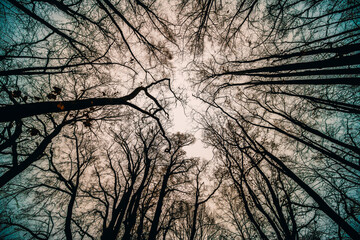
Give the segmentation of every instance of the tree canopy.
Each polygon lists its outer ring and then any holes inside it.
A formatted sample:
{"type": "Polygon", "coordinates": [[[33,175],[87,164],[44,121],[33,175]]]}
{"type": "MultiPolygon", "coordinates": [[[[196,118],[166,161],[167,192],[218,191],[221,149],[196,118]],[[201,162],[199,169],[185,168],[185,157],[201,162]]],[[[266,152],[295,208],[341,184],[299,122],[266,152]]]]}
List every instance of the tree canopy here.
{"type": "Polygon", "coordinates": [[[190,239],[360,239],[360,5],[359,1],[305,0],[241,0],[237,1],[201,0],[192,1],[120,0],[5,0],[0,3],[0,218],[0,239],[190,239]],[[192,132],[173,128],[174,109],[181,105],[195,126],[192,132]],[[188,155],[186,149],[196,141],[202,141],[208,148],[198,150],[197,156],[188,155]],[[212,151],[213,157],[207,160],[201,151],[212,151]],[[195,139],[195,132],[201,132],[201,138],[195,139]]]}

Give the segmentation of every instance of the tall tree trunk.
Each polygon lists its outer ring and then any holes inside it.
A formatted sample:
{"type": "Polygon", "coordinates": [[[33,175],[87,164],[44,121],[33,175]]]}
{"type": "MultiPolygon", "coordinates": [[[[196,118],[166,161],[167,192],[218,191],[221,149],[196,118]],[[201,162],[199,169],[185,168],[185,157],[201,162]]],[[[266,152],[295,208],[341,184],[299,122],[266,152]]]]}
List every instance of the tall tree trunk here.
{"type": "Polygon", "coordinates": [[[192,223],[191,230],[191,232],[189,240],[194,240],[196,231],[196,229],[197,215],[199,206],[198,201],[199,195],[198,197],[198,192],[197,190],[196,197],[194,207],[192,223]]]}
{"type": "Polygon", "coordinates": [[[169,166],[163,178],[162,186],[160,192],[160,193],[157,204],[155,213],[153,219],[149,235],[149,240],[155,240],[158,232],[158,227],[161,214],[162,210],[163,202],[166,195],[166,190],[168,181],[170,174],[170,167],[172,166],[169,166]]]}
{"type": "Polygon", "coordinates": [[[67,240],[71,240],[73,239],[72,235],[71,224],[73,209],[73,207],[75,203],[77,189],[75,188],[71,195],[71,197],[68,205],[66,218],[65,221],[65,235],[67,240]]]}

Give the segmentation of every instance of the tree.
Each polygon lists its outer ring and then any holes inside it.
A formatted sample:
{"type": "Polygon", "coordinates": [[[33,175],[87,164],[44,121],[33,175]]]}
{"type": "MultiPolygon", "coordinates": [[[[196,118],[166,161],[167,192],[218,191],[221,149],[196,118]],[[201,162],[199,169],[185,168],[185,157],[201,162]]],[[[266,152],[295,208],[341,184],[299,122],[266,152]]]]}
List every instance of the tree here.
{"type": "MultiPolygon", "coordinates": [[[[208,196],[204,197],[201,195],[203,195],[202,191],[203,191],[205,187],[205,183],[201,181],[201,177],[200,175],[205,172],[206,169],[209,162],[205,162],[200,166],[196,166],[195,179],[194,185],[195,195],[195,199],[192,205],[193,205],[191,224],[191,230],[189,239],[191,240],[195,239],[195,236],[198,229],[202,230],[201,226],[197,228],[197,221],[201,222],[198,224],[202,225],[201,221],[199,221],[201,219],[198,215],[206,214],[206,210],[202,209],[202,205],[205,205],[211,198],[214,195],[221,185],[222,178],[220,178],[218,183],[217,185],[208,196]]],[[[199,239],[203,238],[202,234],[198,234],[200,235],[199,239]]]]}
{"type": "MultiPolygon", "coordinates": [[[[264,185],[257,182],[255,186],[263,186],[259,189],[263,194],[266,188],[269,192],[263,196],[268,203],[258,199],[247,175],[263,164],[267,165],[296,184],[316,203],[315,208],[319,209],[335,222],[339,229],[333,228],[329,235],[337,234],[340,238],[347,235],[354,239],[358,238],[357,220],[346,213],[346,201],[352,201],[356,206],[358,201],[351,197],[351,192],[359,187],[357,183],[359,167],[358,161],[359,153],[356,128],[349,126],[355,126],[358,119],[358,68],[358,36],[357,31],[358,27],[354,21],[357,15],[354,11],[358,6],[326,2],[307,2],[302,5],[296,2],[273,2],[264,6],[265,11],[260,15],[262,26],[253,18],[249,18],[249,35],[255,31],[259,37],[252,40],[249,46],[241,47],[240,51],[234,50],[226,57],[213,56],[209,63],[195,63],[201,79],[197,81],[200,90],[198,96],[209,106],[208,113],[203,115],[203,122],[209,132],[208,142],[218,150],[221,157],[235,162],[228,169],[239,186],[239,195],[243,196],[245,211],[248,204],[247,215],[263,239],[269,233],[269,229],[261,229],[256,217],[261,213],[271,223],[272,217],[277,215],[281,221],[277,225],[273,221],[272,229],[279,239],[281,231],[289,233],[292,223],[282,224],[280,211],[269,214],[264,208],[272,199],[276,207],[271,188],[275,189],[274,183],[268,184],[264,177],[264,185]],[[257,209],[256,213],[250,212],[251,202],[257,209]],[[211,115],[221,115],[223,119],[218,120],[211,115]],[[341,201],[342,196],[351,199],[341,201]],[[244,161],[246,165],[235,165],[244,161]],[[237,154],[232,153],[237,146],[237,154]],[[224,140],[215,142],[218,137],[224,140]],[[214,120],[220,127],[214,126],[214,120]]],[[[303,207],[309,207],[307,202],[303,207]]]]}
{"type": "Polygon", "coordinates": [[[156,208],[152,222],[149,234],[149,239],[156,239],[156,235],[158,234],[159,230],[160,217],[163,210],[162,210],[164,203],[165,197],[171,192],[176,190],[176,185],[181,184],[184,180],[186,183],[187,174],[191,168],[195,165],[194,159],[189,159],[185,157],[185,152],[182,148],[193,143],[194,139],[188,135],[178,133],[173,136],[174,149],[171,153],[170,159],[168,159],[169,162],[164,166],[162,179],[161,182],[161,186],[158,199],[156,204],[156,208]],[[170,184],[172,179],[176,184],[170,184]],[[178,177],[178,179],[175,178],[178,177]]]}

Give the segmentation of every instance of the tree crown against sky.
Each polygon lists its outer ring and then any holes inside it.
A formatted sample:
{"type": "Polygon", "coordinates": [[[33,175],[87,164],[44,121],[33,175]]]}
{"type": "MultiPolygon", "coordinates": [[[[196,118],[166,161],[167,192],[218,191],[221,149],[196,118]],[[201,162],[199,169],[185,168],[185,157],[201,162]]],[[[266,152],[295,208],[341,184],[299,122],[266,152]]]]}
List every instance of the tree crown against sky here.
{"type": "Polygon", "coordinates": [[[43,0],[7,0],[0,3],[0,206],[0,237],[6,239],[291,239],[359,239],[360,215],[359,182],[360,160],[359,126],[360,6],[359,1],[305,1],[259,0],[225,1],[211,0],[183,1],[43,0]],[[196,128],[188,132],[173,127],[173,117],[182,106],[196,128]],[[191,145],[201,141],[209,147],[195,149],[197,158],[186,153],[191,145]],[[203,151],[212,152],[213,158],[205,160],[203,151]]]}

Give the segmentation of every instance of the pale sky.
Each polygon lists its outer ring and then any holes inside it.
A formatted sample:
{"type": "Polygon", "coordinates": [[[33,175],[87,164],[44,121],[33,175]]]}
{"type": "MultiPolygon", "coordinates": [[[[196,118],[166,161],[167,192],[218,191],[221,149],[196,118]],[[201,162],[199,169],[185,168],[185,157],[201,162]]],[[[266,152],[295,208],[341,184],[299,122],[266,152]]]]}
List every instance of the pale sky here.
{"type": "Polygon", "coordinates": [[[205,147],[201,140],[202,131],[196,126],[196,122],[193,121],[190,115],[191,107],[193,108],[197,107],[192,105],[196,101],[189,101],[189,106],[184,109],[182,105],[178,104],[176,108],[173,108],[170,112],[170,116],[173,121],[173,127],[169,130],[174,133],[178,132],[185,133],[189,133],[194,135],[196,139],[195,143],[191,145],[184,148],[186,150],[188,157],[197,157],[204,158],[209,161],[213,156],[211,147],[205,147]]]}
{"type": "Polygon", "coordinates": [[[186,98],[187,104],[184,106],[178,102],[177,105],[169,110],[169,114],[173,125],[174,126],[170,128],[170,132],[174,133],[179,132],[184,133],[188,133],[194,135],[196,139],[195,143],[191,145],[184,148],[186,151],[188,157],[196,157],[203,158],[207,160],[211,160],[213,156],[211,147],[207,147],[203,144],[201,140],[202,136],[202,131],[197,123],[193,119],[191,112],[194,110],[201,111],[201,108],[205,108],[199,100],[195,99],[192,95],[194,92],[194,88],[188,79],[190,78],[191,72],[186,70],[189,68],[187,66],[192,56],[188,56],[179,54],[172,60],[173,70],[173,75],[171,79],[171,84],[174,91],[178,93],[183,92],[183,94],[187,95],[186,98]]]}

